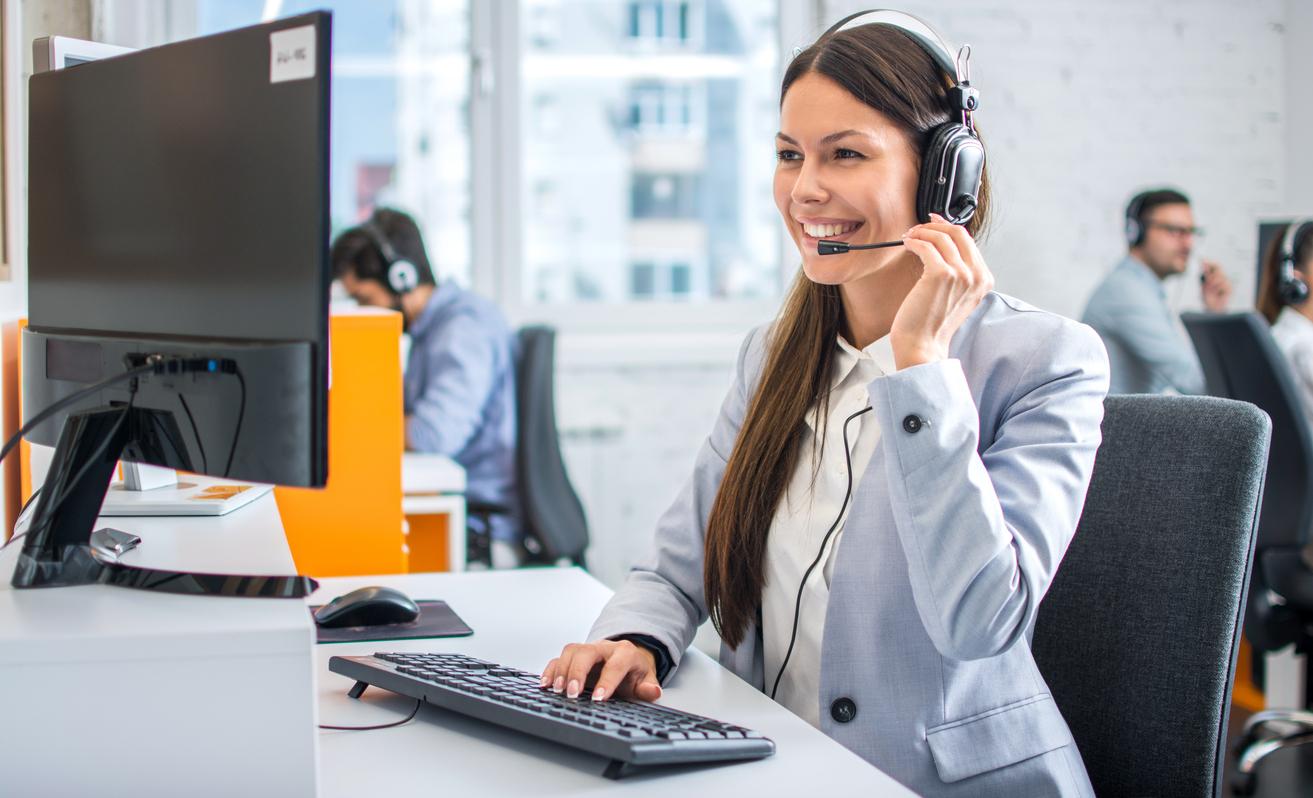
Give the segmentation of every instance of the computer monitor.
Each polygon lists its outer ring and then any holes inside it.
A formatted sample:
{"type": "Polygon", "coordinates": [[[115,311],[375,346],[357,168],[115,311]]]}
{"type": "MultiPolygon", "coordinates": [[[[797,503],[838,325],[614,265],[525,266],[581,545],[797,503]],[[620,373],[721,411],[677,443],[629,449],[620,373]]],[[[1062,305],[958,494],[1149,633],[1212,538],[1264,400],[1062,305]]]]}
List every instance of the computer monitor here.
{"type": "Polygon", "coordinates": [[[60,69],[133,52],[131,48],[59,36],[37,38],[33,43],[33,56],[34,72],[38,73],[60,69]]]}
{"type": "MultiPolygon", "coordinates": [[[[24,418],[29,421],[52,408],[59,410],[31,431],[28,439],[56,447],[13,581],[18,587],[103,582],[203,594],[234,579],[151,575],[110,562],[88,545],[92,526],[118,458],[218,476],[297,486],[322,486],[327,478],[328,243],[330,234],[328,187],[331,14],[319,12],[33,75],[29,84],[29,325],[22,337],[24,418]],[[61,408],[58,404],[100,382],[106,386],[61,408]]],[[[251,581],[237,593],[289,595],[305,591],[307,584],[251,581]]]]}
{"type": "Polygon", "coordinates": [[[1255,287],[1255,303],[1259,301],[1265,267],[1264,259],[1273,241],[1283,234],[1290,220],[1272,221],[1273,220],[1260,221],[1258,233],[1258,242],[1255,287]]]}

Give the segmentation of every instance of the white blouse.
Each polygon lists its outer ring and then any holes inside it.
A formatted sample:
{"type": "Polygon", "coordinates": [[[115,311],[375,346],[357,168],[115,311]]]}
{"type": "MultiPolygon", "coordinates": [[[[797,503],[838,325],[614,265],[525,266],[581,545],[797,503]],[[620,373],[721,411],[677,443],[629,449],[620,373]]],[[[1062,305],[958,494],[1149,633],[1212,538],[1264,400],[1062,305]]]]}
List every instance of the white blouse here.
{"type": "MultiPolygon", "coordinates": [[[[844,421],[870,405],[868,384],[876,378],[896,371],[891,344],[887,335],[859,351],[840,336],[832,369],[831,392],[824,431],[819,423],[819,407],[813,407],[807,414],[809,434],[768,533],[762,608],[765,687],[769,695],[789,646],[800,583],[806,570],[816,558],[821,542],[839,515],[849,485],[844,446],[844,421]]],[[[799,612],[797,638],[775,700],[816,727],[820,727],[819,687],[821,644],[835,556],[843,530],[842,520],[827,544],[822,564],[809,576],[799,612]]],[[[856,416],[848,425],[854,494],[879,440],[881,432],[871,413],[856,416]]],[[[850,499],[844,518],[852,508],[850,499]]]]}
{"type": "Polygon", "coordinates": [[[1304,410],[1313,418],[1313,322],[1291,307],[1283,307],[1271,329],[1272,334],[1279,348],[1286,357],[1305,405],[1304,410]]]}

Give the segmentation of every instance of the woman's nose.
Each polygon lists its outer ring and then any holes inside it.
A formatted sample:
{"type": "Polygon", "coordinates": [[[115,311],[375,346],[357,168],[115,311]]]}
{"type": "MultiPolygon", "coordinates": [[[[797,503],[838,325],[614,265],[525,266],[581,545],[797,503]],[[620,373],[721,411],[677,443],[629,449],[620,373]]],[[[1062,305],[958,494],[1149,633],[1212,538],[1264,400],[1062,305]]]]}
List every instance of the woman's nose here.
{"type": "Polygon", "coordinates": [[[823,202],[828,198],[828,194],[821,181],[818,169],[804,162],[803,166],[799,169],[794,187],[791,192],[791,199],[798,204],[809,204],[823,202]]]}

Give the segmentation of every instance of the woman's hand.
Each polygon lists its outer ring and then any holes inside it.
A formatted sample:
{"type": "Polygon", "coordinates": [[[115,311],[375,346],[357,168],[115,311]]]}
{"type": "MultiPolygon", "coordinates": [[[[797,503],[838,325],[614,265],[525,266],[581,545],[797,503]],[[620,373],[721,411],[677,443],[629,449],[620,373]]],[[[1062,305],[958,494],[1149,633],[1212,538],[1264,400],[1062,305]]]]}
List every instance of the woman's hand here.
{"type": "Polygon", "coordinates": [[[1224,271],[1218,263],[1205,259],[1202,263],[1201,288],[1202,300],[1207,310],[1211,312],[1226,312],[1232,292],[1232,286],[1224,271]]]}
{"type": "Polygon", "coordinates": [[[940,216],[931,214],[932,221],[912,228],[903,236],[904,246],[921,260],[921,276],[896,313],[890,332],[891,343],[897,367],[901,369],[947,359],[951,338],[994,285],[993,277],[969,233],[961,226],[949,223],[940,216]]]}
{"type": "Polygon", "coordinates": [[[593,701],[602,701],[612,697],[650,701],[658,700],[662,692],[657,677],[654,656],[650,651],[627,640],[614,641],[601,640],[591,643],[566,645],[559,657],[550,661],[542,674],[541,686],[550,688],[558,694],[563,692],[570,698],[578,697],[593,672],[601,668],[591,697],[593,701]]]}

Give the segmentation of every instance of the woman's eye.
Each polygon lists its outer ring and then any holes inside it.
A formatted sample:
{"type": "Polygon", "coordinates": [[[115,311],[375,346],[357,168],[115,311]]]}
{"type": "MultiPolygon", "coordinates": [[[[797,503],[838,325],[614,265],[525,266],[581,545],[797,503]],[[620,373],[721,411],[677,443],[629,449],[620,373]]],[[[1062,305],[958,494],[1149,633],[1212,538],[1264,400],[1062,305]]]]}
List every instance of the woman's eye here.
{"type": "Polygon", "coordinates": [[[864,157],[861,153],[848,149],[841,148],[836,150],[835,157],[838,159],[850,159],[857,158],[859,159],[864,157]]]}
{"type": "Polygon", "coordinates": [[[792,161],[801,160],[801,154],[794,150],[782,149],[777,151],[777,159],[780,161],[792,161]]]}

